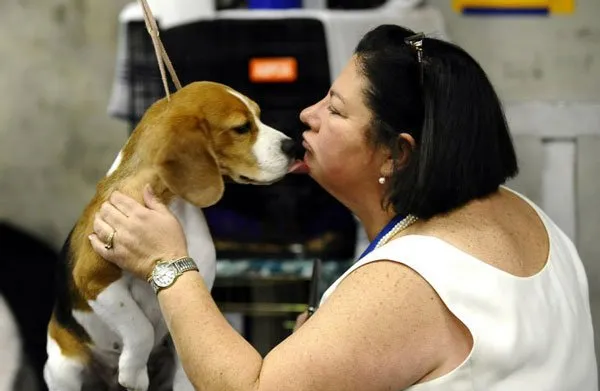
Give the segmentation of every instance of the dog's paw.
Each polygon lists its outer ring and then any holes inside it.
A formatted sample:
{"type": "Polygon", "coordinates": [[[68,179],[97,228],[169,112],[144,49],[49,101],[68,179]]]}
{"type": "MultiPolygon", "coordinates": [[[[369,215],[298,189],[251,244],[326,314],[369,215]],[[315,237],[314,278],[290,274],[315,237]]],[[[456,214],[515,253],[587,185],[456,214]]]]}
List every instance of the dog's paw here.
{"type": "Polygon", "coordinates": [[[129,391],[147,391],[149,386],[149,379],[147,369],[146,367],[140,368],[120,368],[119,370],[118,381],[121,386],[125,388],[129,391]]]}

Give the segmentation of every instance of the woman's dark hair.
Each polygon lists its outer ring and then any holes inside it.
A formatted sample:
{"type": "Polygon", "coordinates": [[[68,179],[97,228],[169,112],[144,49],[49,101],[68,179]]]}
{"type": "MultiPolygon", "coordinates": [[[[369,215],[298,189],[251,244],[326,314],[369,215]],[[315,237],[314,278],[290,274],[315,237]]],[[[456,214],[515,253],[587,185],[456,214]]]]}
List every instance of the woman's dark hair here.
{"type": "Polygon", "coordinates": [[[485,72],[472,57],[456,45],[433,38],[422,38],[422,61],[419,62],[415,48],[404,41],[415,32],[395,25],[382,25],[367,33],[358,44],[355,53],[360,71],[366,79],[365,102],[374,117],[371,130],[367,137],[374,146],[387,146],[395,157],[400,155],[399,133],[409,133],[417,143],[404,167],[396,167],[388,181],[385,205],[392,206],[399,215],[412,214],[421,218],[427,218],[450,211],[474,199],[485,197],[498,189],[507,179],[516,175],[518,171],[516,156],[501,104],[485,72]]]}

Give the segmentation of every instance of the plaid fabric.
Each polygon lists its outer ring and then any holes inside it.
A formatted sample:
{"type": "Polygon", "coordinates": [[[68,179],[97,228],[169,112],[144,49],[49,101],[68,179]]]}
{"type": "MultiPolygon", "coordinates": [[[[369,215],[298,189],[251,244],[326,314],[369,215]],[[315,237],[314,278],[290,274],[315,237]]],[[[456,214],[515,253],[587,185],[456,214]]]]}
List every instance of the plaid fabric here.
{"type": "Polygon", "coordinates": [[[116,70],[116,75],[113,88],[113,93],[109,105],[108,111],[110,115],[128,121],[132,130],[139,121],[144,113],[151,104],[165,96],[165,93],[160,74],[157,61],[152,42],[143,22],[131,22],[121,25],[122,30],[119,35],[118,52],[116,70]]]}

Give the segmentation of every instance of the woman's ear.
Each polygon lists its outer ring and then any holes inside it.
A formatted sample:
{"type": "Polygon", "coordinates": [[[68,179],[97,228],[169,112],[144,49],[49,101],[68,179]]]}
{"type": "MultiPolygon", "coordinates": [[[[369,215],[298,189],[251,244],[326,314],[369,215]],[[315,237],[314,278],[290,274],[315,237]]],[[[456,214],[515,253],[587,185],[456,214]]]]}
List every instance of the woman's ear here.
{"type": "Polygon", "coordinates": [[[412,135],[411,135],[407,133],[402,133],[398,136],[399,142],[403,141],[406,146],[410,148],[410,152],[416,148],[416,143],[412,135]]]}
{"type": "Polygon", "coordinates": [[[209,135],[208,124],[204,120],[189,116],[177,118],[167,125],[170,128],[164,129],[165,134],[164,143],[155,157],[155,162],[160,177],[172,192],[198,207],[208,207],[219,201],[224,191],[224,183],[222,177],[209,135]]]}
{"type": "Polygon", "coordinates": [[[395,169],[404,168],[410,160],[412,153],[416,146],[416,143],[413,137],[407,133],[401,133],[396,140],[398,155],[396,156],[390,155],[383,163],[380,174],[381,176],[388,177],[392,175],[395,169]]]}
{"type": "Polygon", "coordinates": [[[397,141],[398,145],[398,152],[399,152],[396,163],[396,168],[404,168],[409,162],[411,158],[413,152],[416,147],[416,143],[412,135],[405,133],[401,133],[398,137],[397,141]]]}

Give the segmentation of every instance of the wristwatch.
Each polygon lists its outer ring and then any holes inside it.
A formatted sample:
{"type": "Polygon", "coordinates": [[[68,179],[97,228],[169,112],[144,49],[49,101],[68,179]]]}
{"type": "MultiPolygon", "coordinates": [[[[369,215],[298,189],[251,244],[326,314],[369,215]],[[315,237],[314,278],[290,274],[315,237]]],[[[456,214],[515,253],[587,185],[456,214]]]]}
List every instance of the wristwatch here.
{"type": "Polygon", "coordinates": [[[169,287],[174,284],[174,283],[180,275],[187,271],[195,270],[198,271],[198,268],[192,258],[188,257],[186,257],[168,261],[161,260],[155,265],[148,280],[148,281],[156,294],[161,290],[169,287]]]}

